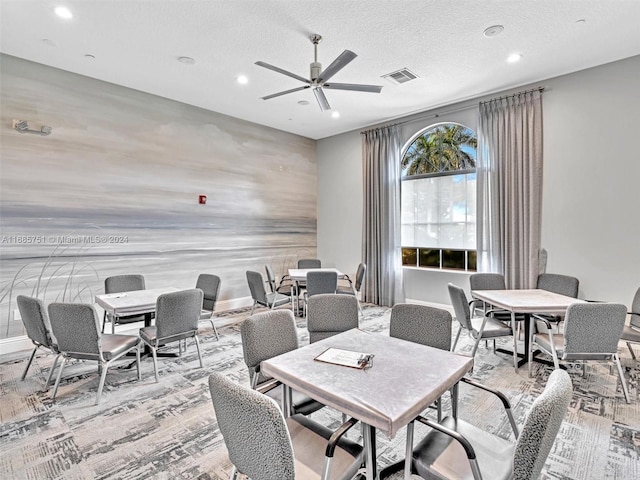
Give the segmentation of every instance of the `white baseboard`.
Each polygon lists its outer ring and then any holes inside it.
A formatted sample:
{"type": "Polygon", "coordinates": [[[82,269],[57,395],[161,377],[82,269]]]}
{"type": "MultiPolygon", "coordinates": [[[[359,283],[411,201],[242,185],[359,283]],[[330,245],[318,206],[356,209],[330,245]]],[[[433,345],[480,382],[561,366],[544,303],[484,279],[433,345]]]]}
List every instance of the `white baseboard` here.
{"type": "Polygon", "coordinates": [[[24,336],[14,337],[4,339],[0,339],[0,354],[8,354],[17,352],[21,351],[30,350],[33,348],[33,344],[29,338],[25,334],[24,336]]]}

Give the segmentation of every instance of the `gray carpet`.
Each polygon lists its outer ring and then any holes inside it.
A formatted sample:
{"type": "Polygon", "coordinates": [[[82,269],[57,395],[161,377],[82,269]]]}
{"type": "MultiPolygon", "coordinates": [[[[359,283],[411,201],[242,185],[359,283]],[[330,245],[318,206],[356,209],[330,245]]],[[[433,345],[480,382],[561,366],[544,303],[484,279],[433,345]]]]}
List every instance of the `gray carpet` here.
{"type": "MultiPolygon", "coordinates": [[[[155,384],[151,359],[143,361],[141,382],[136,381],[135,369],[117,368],[109,373],[100,405],[94,405],[98,379],[95,363],[77,362],[67,368],[55,403],[41,390],[52,362],[53,356],[38,355],[25,381],[19,380],[26,361],[26,354],[0,356],[0,479],[227,479],[230,466],[223,440],[216,428],[207,383],[208,373],[221,370],[239,382],[248,384],[239,334],[239,324],[248,314],[247,309],[222,313],[216,321],[222,338],[216,342],[209,323],[202,323],[201,334],[205,368],[199,370],[195,347],[190,344],[187,353],[176,359],[159,359],[160,382],[155,384]]],[[[640,367],[631,358],[625,344],[620,343],[620,351],[633,402],[626,405],[615,371],[604,364],[590,363],[583,378],[580,369],[570,368],[575,392],[566,418],[542,475],[546,479],[640,479],[640,416],[639,399],[640,367]]],[[[522,422],[531,403],[543,389],[551,368],[535,363],[534,377],[529,379],[525,367],[515,374],[510,356],[494,353],[482,346],[478,352],[472,377],[501,390],[511,399],[518,423],[522,422]]],[[[507,438],[511,428],[493,398],[462,385],[460,407],[461,416],[507,438]]],[[[404,456],[404,433],[403,429],[393,440],[378,433],[379,464],[385,467],[404,456]]],[[[369,331],[388,333],[389,309],[367,305],[361,327],[369,331]]],[[[328,408],[312,414],[318,421],[337,426],[341,419],[340,414],[328,408]]],[[[471,342],[464,337],[463,343],[456,348],[458,353],[471,352],[471,342]]],[[[304,322],[299,321],[301,343],[307,343],[304,322]]],[[[416,429],[417,440],[425,433],[426,427],[419,425],[416,429]]]]}

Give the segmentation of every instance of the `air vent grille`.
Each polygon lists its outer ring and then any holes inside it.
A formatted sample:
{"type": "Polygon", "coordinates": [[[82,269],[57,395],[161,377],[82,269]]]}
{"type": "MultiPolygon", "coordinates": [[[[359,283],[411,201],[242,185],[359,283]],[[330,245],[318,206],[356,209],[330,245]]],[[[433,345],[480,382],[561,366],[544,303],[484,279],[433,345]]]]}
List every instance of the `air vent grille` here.
{"type": "Polygon", "coordinates": [[[399,84],[406,83],[419,77],[407,68],[402,69],[382,76],[382,77],[394,83],[399,84]]]}

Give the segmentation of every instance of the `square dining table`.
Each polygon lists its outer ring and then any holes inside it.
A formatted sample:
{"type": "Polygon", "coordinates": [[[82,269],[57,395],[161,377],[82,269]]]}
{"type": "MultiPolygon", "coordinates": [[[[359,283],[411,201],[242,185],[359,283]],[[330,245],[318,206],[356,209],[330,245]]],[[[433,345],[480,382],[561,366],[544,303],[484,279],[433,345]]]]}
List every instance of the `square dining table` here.
{"type": "MultiPolygon", "coordinates": [[[[391,438],[403,427],[408,424],[444,393],[450,389],[453,395],[452,414],[456,415],[458,381],[473,367],[473,358],[391,337],[384,334],[367,332],[357,329],[353,329],[261,362],[261,371],[285,384],[285,403],[290,402],[290,389],[299,391],[318,401],[362,422],[367,480],[377,479],[375,434],[378,429],[391,438]],[[314,359],[329,348],[334,348],[365,353],[374,355],[371,368],[362,369],[322,362],[314,359]]],[[[290,409],[285,408],[285,416],[290,409]]]]}
{"type": "MultiPolygon", "coordinates": [[[[535,328],[534,319],[530,314],[551,314],[555,315],[564,314],[570,305],[576,303],[585,303],[581,300],[541,289],[508,289],[504,290],[475,290],[471,292],[473,298],[480,300],[498,308],[511,312],[511,323],[515,326],[515,314],[524,314],[525,330],[524,351],[518,363],[518,368],[527,362],[531,334],[535,328]]],[[[501,349],[497,349],[505,353],[514,353],[501,349]]]]}

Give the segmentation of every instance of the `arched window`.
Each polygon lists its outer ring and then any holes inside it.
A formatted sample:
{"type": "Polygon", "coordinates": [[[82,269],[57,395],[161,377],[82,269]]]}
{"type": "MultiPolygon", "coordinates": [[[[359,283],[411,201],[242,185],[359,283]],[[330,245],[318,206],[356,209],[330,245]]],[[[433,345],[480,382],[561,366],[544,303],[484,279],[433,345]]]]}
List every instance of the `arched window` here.
{"type": "Polygon", "coordinates": [[[402,158],[402,200],[401,233],[403,265],[427,268],[475,271],[477,263],[476,246],[476,158],[477,136],[474,131],[462,125],[453,123],[441,123],[426,128],[412,140],[402,158]]]}

